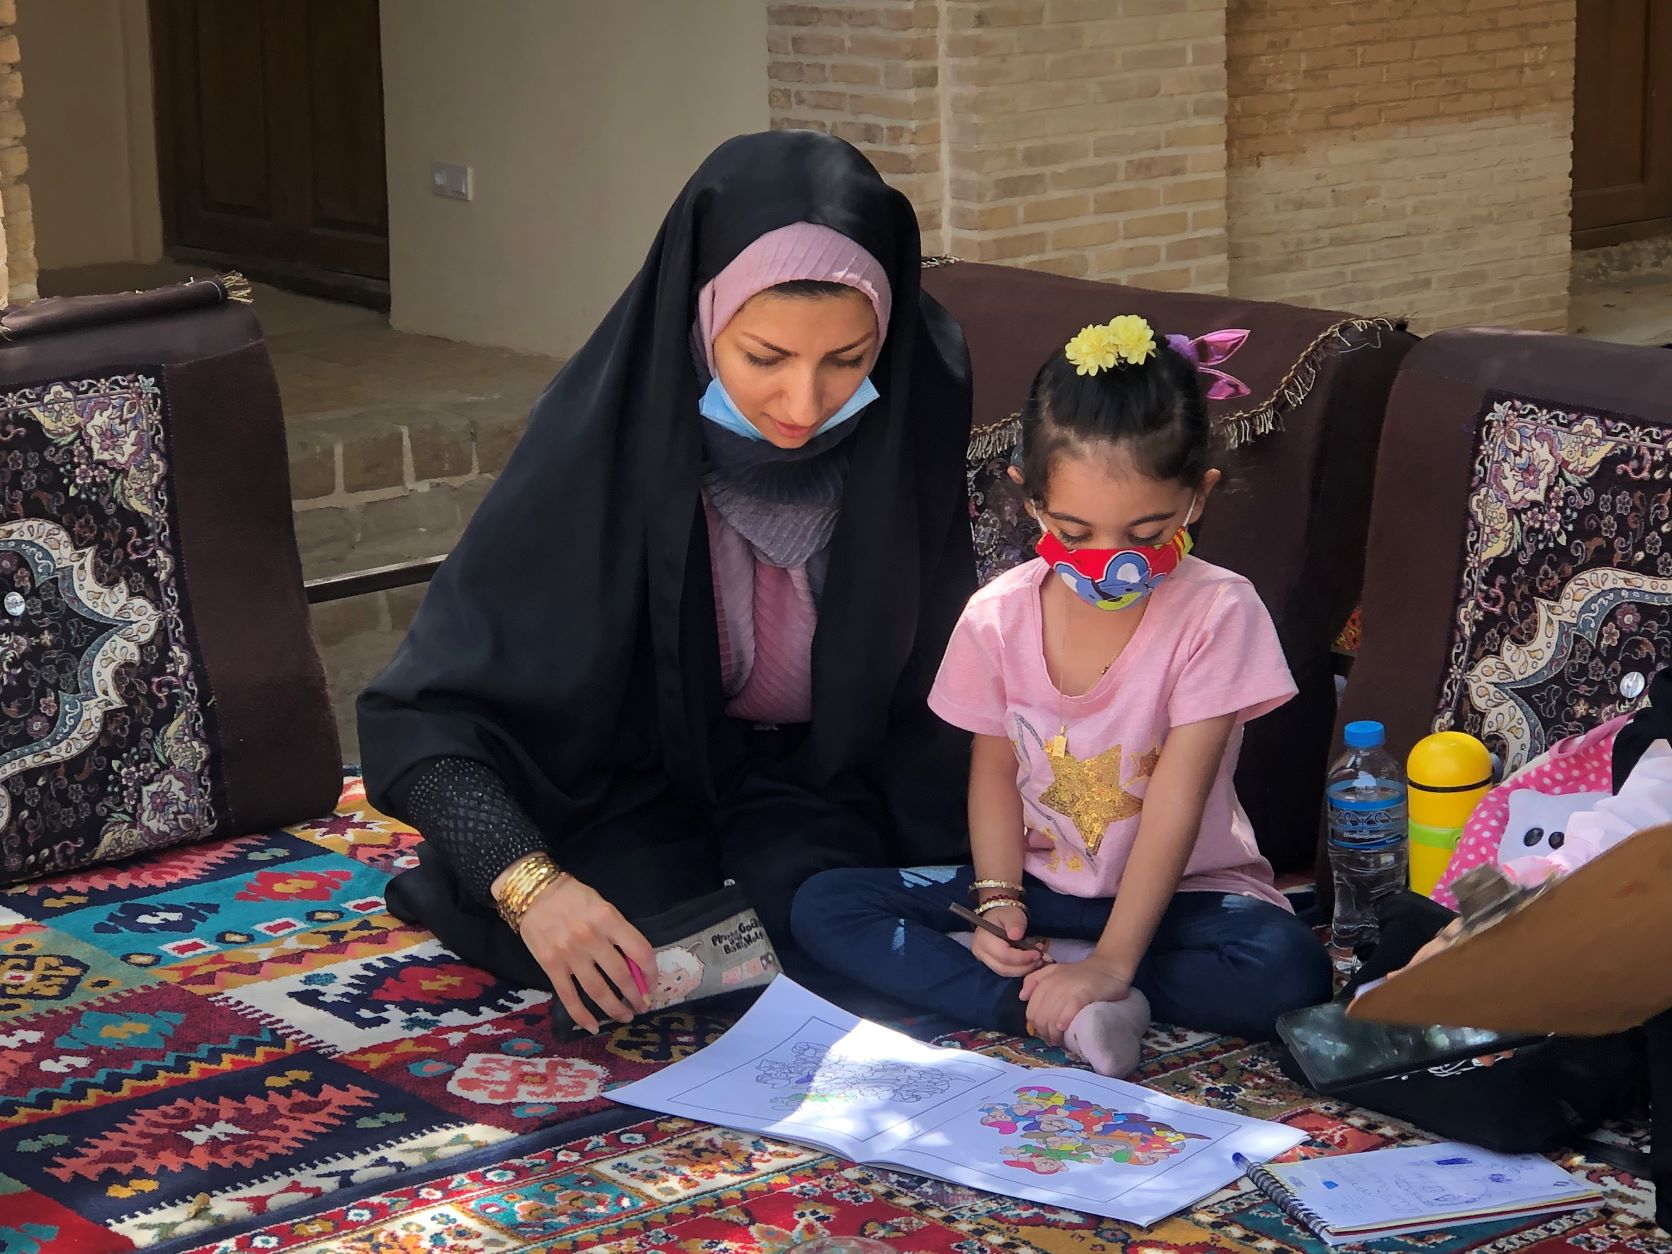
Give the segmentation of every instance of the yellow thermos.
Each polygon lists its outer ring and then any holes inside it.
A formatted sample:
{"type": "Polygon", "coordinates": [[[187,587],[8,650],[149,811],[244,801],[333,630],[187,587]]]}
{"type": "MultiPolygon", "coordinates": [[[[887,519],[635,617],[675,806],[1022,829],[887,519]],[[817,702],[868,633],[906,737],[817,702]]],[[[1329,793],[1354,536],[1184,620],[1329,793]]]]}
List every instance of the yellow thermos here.
{"type": "Polygon", "coordinates": [[[1410,881],[1413,891],[1430,895],[1448,865],[1473,809],[1492,787],[1493,768],[1490,753],[1478,739],[1466,733],[1449,731],[1429,735],[1414,745],[1407,762],[1409,809],[1410,881]]]}

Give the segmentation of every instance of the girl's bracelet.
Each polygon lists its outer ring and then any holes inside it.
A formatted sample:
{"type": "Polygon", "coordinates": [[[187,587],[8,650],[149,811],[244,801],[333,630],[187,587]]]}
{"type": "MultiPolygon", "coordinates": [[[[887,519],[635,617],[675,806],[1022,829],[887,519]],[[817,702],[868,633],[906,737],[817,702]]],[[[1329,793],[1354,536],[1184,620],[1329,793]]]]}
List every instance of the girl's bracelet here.
{"type": "Polygon", "coordinates": [[[982,892],[988,890],[1001,890],[1023,898],[1026,894],[1026,888],[1020,883],[999,879],[977,879],[971,885],[969,890],[972,896],[977,896],[982,892]]]}
{"type": "Polygon", "coordinates": [[[1027,914],[1027,905],[1020,898],[1005,896],[997,896],[984,899],[975,909],[975,913],[979,916],[983,916],[991,911],[1001,907],[1014,907],[1027,914]]]}

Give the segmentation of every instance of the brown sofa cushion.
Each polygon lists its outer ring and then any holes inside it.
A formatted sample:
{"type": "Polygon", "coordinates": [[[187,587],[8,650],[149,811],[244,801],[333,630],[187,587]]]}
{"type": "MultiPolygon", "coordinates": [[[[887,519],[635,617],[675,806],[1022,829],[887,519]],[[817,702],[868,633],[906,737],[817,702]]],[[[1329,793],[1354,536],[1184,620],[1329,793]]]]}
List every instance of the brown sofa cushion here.
{"type": "Polygon", "coordinates": [[[1557,740],[1633,708],[1652,675],[1672,657],[1672,356],[1665,349],[1604,344],[1557,335],[1461,329],[1434,335],[1409,355],[1395,385],[1380,454],[1364,601],[1364,633],[1343,706],[1344,718],[1380,718],[1399,754],[1429,731],[1454,728],[1478,735],[1514,770],[1557,740]]]}
{"type": "Polygon", "coordinates": [[[330,811],[341,782],[338,744],[304,596],[290,510],[287,457],[277,388],[254,315],[216,283],[204,282],[126,296],[46,301],[0,314],[0,829],[0,884],[53,873],[174,843],[269,829],[330,811]]]}
{"type": "Polygon", "coordinates": [[[1324,773],[1336,710],[1331,645],[1350,616],[1360,590],[1370,485],[1383,408],[1395,370],[1415,339],[1390,322],[1297,307],[1192,294],[1162,293],[996,266],[960,263],[929,269],[923,286],[963,324],[973,360],[975,404],[971,467],[972,514],[983,578],[1031,557],[1034,531],[1002,476],[1015,438],[1011,420],[1040,364],[1082,326],[1123,313],[1143,314],[1161,335],[1243,330],[1249,334],[1224,358],[1203,379],[1228,394],[1209,402],[1210,415],[1221,433],[1229,482],[1216,496],[1198,533],[1198,554],[1249,577],[1272,613],[1301,693],[1295,702],[1249,727],[1236,784],[1265,852],[1280,869],[1306,865],[1313,858],[1324,773]]]}

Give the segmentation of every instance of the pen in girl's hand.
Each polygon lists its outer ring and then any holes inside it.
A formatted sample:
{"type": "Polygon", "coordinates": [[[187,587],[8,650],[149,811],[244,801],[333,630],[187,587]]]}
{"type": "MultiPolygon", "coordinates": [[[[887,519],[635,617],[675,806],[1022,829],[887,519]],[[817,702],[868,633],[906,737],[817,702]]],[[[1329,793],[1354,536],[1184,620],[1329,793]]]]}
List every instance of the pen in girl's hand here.
{"type": "Polygon", "coordinates": [[[1006,941],[1012,948],[1036,951],[1045,954],[1050,941],[1043,937],[1025,937],[1019,940],[1012,940],[1005,929],[959,903],[953,902],[949,908],[961,919],[1006,941]]]}

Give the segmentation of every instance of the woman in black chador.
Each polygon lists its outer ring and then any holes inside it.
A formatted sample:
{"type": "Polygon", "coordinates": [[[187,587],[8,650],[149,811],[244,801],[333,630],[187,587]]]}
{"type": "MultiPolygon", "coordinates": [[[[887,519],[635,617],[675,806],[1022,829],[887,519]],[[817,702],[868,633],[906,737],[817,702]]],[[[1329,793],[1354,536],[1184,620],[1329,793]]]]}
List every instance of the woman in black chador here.
{"type": "Polygon", "coordinates": [[[963,463],[970,413],[968,360],[959,327],[919,289],[919,234],[911,206],[847,143],[810,132],[775,132],[729,140],[705,161],[673,205],[630,287],[536,403],[522,442],[434,583],[400,652],[359,702],[360,732],[371,801],[422,831],[421,865],[391,881],[390,910],[429,929],[461,956],[526,986],[553,986],[566,1013],[587,1030],[658,1001],[759,982],[774,966],[760,929],[793,967],[786,920],[793,890],[814,871],[842,865],[925,865],[963,857],[967,747],[924,704],[952,624],[974,586],[963,463]],[[660,964],[671,940],[698,933],[717,942],[660,964]],[[729,932],[706,897],[733,880],[729,932]]]}

